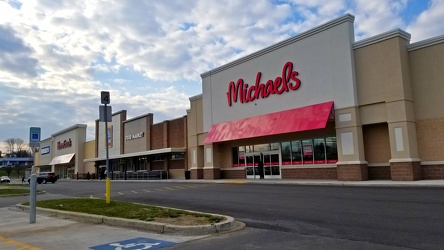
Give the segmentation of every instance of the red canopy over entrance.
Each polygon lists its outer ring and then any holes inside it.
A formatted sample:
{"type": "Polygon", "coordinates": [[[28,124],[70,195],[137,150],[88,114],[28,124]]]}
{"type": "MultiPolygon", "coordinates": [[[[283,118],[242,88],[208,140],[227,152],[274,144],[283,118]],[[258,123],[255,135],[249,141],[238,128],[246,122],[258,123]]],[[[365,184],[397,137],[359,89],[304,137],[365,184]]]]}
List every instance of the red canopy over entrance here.
{"type": "Polygon", "coordinates": [[[204,144],[235,140],[280,134],[318,129],[325,128],[327,122],[332,116],[333,101],[309,106],[262,115],[239,120],[216,124],[212,125],[204,141],[204,144]]]}

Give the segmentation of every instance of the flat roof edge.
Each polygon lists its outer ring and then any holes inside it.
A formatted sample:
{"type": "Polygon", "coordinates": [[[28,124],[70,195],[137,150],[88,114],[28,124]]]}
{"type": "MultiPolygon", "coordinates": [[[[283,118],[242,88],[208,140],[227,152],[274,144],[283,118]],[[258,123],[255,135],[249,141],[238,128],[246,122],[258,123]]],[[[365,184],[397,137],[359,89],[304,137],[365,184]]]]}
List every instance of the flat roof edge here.
{"type": "Polygon", "coordinates": [[[72,126],[55,133],[50,136],[54,137],[56,136],[67,132],[78,128],[85,128],[88,126],[85,124],[76,124],[72,126]]]}
{"type": "Polygon", "coordinates": [[[362,40],[354,43],[353,45],[353,49],[356,49],[371,45],[377,43],[382,42],[382,41],[396,37],[400,37],[410,41],[411,36],[410,33],[407,32],[401,29],[395,29],[367,38],[362,40]]]}
{"type": "Polygon", "coordinates": [[[444,35],[440,35],[440,36],[433,37],[428,39],[413,43],[408,46],[408,51],[412,51],[423,48],[427,47],[441,43],[444,43],[444,35]]]}

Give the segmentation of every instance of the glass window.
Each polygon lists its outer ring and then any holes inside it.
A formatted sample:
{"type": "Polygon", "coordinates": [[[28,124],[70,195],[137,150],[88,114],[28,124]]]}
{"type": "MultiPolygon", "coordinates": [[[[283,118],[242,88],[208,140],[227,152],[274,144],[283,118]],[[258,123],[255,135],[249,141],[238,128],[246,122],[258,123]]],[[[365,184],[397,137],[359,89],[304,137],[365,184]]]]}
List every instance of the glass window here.
{"type": "Polygon", "coordinates": [[[178,160],[183,159],[185,158],[185,154],[183,153],[174,153],[170,155],[170,159],[173,160],[178,160]]]}
{"type": "Polygon", "coordinates": [[[254,145],[254,150],[255,152],[259,152],[270,151],[270,144],[257,144],[259,145],[254,145]]]}
{"type": "Polygon", "coordinates": [[[336,163],[338,160],[337,145],[337,141],[336,137],[327,137],[326,140],[326,153],[327,163],[336,163]]]}
{"type": "Polygon", "coordinates": [[[253,152],[253,146],[251,145],[247,145],[249,146],[245,146],[245,152],[249,153],[252,152],[253,152]]]}
{"type": "Polygon", "coordinates": [[[324,138],[317,138],[319,139],[314,139],[314,163],[317,164],[324,164],[326,163],[325,148],[325,142],[324,138]]]}
{"type": "Polygon", "coordinates": [[[245,152],[239,152],[239,166],[245,166],[245,152]]]}
{"type": "Polygon", "coordinates": [[[279,143],[271,143],[270,145],[270,149],[273,150],[279,150],[279,143]]]}
{"type": "Polygon", "coordinates": [[[301,165],[302,163],[302,148],[301,141],[292,141],[291,144],[291,150],[292,164],[295,165],[301,165]]]}
{"type": "Polygon", "coordinates": [[[164,161],[164,155],[153,155],[155,156],[151,156],[151,160],[154,161],[164,161]]]}
{"type": "Polygon", "coordinates": [[[291,165],[291,143],[289,142],[282,142],[281,145],[282,164],[283,165],[291,165]]]}
{"type": "Polygon", "coordinates": [[[239,156],[239,148],[237,147],[233,147],[232,150],[232,163],[234,167],[237,167],[239,163],[238,164],[239,156]]]}
{"type": "Polygon", "coordinates": [[[304,140],[302,141],[303,155],[303,164],[312,164],[314,163],[313,158],[313,142],[310,138],[309,140],[304,140]]]}

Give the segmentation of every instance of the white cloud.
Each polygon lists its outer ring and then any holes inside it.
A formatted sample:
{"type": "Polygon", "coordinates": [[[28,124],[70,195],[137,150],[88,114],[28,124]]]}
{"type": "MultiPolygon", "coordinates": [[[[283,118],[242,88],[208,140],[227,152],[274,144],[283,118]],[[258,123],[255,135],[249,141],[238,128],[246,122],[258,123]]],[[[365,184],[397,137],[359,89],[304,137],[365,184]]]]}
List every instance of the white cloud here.
{"type": "Polygon", "coordinates": [[[444,24],[443,20],[444,14],[444,0],[433,0],[428,9],[421,13],[406,29],[406,30],[412,34],[412,42],[429,38],[436,36],[443,35],[444,33],[444,24]]]}

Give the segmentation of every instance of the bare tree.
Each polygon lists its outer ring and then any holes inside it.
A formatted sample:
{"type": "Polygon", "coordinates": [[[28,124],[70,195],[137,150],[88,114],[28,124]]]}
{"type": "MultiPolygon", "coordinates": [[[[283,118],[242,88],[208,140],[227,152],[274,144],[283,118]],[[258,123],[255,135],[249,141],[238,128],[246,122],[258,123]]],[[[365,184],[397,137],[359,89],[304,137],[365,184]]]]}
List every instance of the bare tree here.
{"type": "Polygon", "coordinates": [[[9,152],[9,154],[13,154],[18,152],[21,151],[24,144],[24,140],[19,138],[9,138],[5,140],[6,145],[7,143],[7,148],[9,152]]]}
{"type": "Polygon", "coordinates": [[[24,140],[20,138],[15,138],[16,144],[16,152],[22,151],[24,143],[24,140]]]}
{"type": "Polygon", "coordinates": [[[8,153],[11,154],[15,151],[15,138],[9,138],[5,140],[5,142],[7,145],[8,153]]]}

